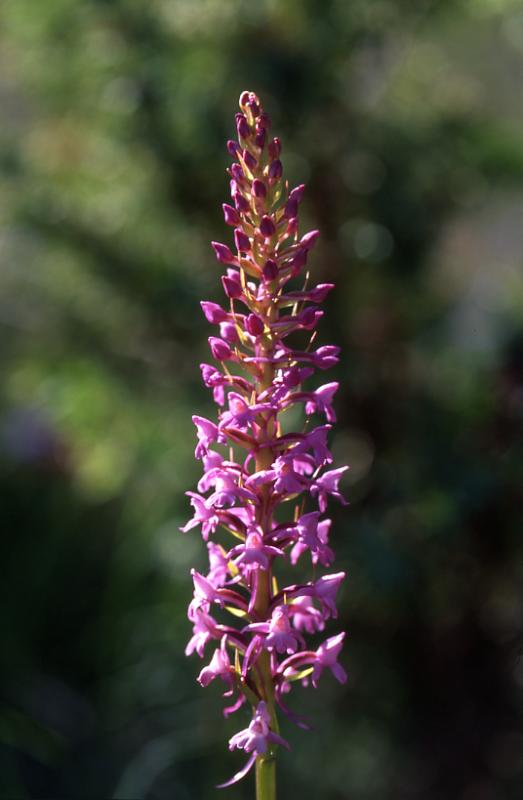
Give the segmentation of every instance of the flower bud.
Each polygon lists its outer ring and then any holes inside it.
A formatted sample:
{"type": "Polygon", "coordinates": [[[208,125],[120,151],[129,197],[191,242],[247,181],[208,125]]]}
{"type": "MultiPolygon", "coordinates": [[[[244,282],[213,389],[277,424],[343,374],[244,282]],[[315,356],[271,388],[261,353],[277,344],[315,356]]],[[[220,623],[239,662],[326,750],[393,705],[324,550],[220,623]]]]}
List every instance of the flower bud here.
{"type": "Polygon", "coordinates": [[[241,213],[244,213],[250,209],[249,203],[243,195],[238,191],[234,196],[234,200],[237,211],[241,213]]]}
{"type": "Polygon", "coordinates": [[[238,114],[236,118],[237,129],[238,137],[241,139],[247,139],[250,134],[250,129],[247,120],[243,114],[238,114]]]}
{"type": "Polygon", "coordinates": [[[227,149],[229,153],[232,157],[236,157],[238,153],[242,150],[241,149],[239,145],[236,141],[232,140],[228,140],[227,143],[227,149]]]}
{"type": "Polygon", "coordinates": [[[312,302],[318,303],[322,303],[325,299],[328,293],[334,288],[334,284],[325,283],[327,284],[319,284],[313,289],[308,292],[309,298],[312,302]]]}
{"type": "Polygon", "coordinates": [[[247,167],[251,172],[255,169],[257,165],[257,161],[248,150],[244,150],[242,154],[243,159],[247,167]]]}
{"type": "Polygon", "coordinates": [[[308,307],[300,314],[300,323],[303,328],[308,329],[314,327],[318,319],[322,316],[322,312],[312,307],[308,307]]]}
{"type": "Polygon", "coordinates": [[[261,128],[265,130],[269,130],[271,126],[271,120],[269,116],[264,112],[263,112],[259,115],[257,125],[261,128]]]}
{"type": "Polygon", "coordinates": [[[225,294],[228,298],[232,299],[236,299],[242,296],[243,291],[238,274],[238,278],[234,278],[230,276],[222,276],[221,279],[225,294]]]}
{"type": "Polygon", "coordinates": [[[298,230],[298,220],[295,216],[295,218],[289,219],[289,221],[286,230],[286,235],[290,237],[296,235],[298,230]]]}
{"type": "Polygon", "coordinates": [[[318,230],[313,230],[304,235],[300,241],[301,246],[308,250],[312,249],[316,242],[319,237],[320,233],[318,230]]]}
{"type": "Polygon", "coordinates": [[[246,329],[252,336],[256,337],[261,335],[264,331],[264,324],[262,320],[255,314],[252,313],[247,316],[245,324],[246,329]]]}
{"type": "Polygon", "coordinates": [[[280,155],[281,151],[281,143],[279,138],[275,137],[270,143],[269,141],[268,149],[269,155],[272,160],[278,159],[280,155]]]}
{"type": "Polygon", "coordinates": [[[213,324],[217,324],[227,320],[228,314],[217,304],[212,302],[206,301],[201,301],[200,305],[206,318],[209,322],[213,324]]]}
{"type": "Polygon", "coordinates": [[[259,199],[264,199],[267,193],[267,189],[265,184],[262,180],[254,179],[252,186],[252,192],[253,196],[259,199]]]}
{"type": "Polygon", "coordinates": [[[237,343],[239,339],[235,324],[229,321],[225,321],[220,323],[220,334],[222,338],[227,342],[231,344],[237,343]]]}
{"type": "Polygon", "coordinates": [[[307,262],[307,250],[303,248],[298,250],[297,250],[290,262],[291,270],[291,274],[295,277],[307,262]]]}
{"type": "Polygon", "coordinates": [[[298,206],[301,200],[305,187],[304,183],[291,191],[285,206],[284,212],[284,216],[288,219],[295,218],[298,212],[298,206]]]}
{"type": "Polygon", "coordinates": [[[271,217],[267,215],[264,215],[261,220],[259,228],[261,234],[266,238],[270,238],[275,234],[276,230],[274,223],[271,217]]]}
{"type": "Polygon", "coordinates": [[[249,251],[251,246],[250,241],[248,237],[240,228],[236,228],[234,234],[234,238],[236,246],[239,251],[249,251]]]}
{"type": "Polygon", "coordinates": [[[230,171],[232,176],[235,180],[240,185],[245,183],[245,176],[242,168],[240,164],[235,163],[231,166],[230,171]]]}
{"type": "Polygon", "coordinates": [[[248,91],[243,91],[240,96],[239,101],[239,107],[243,109],[249,101],[251,93],[248,91]]]}
{"type": "Polygon", "coordinates": [[[266,133],[264,129],[259,129],[261,130],[257,130],[255,137],[255,144],[258,148],[263,149],[265,143],[266,137],[266,133]]]}
{"type": "Polygon", "coordinates": [[[208,339],[211,350],[213,356],[216,360],[223,361],[229,359],[231,356],[231,350],[228,344],[221,339],[217,337],[212,337],[212,336],[208,339]]]}
{"type": "Polygon", "coordinates": [[[247,103],[246,105],[249,110],[254,118],[255,118],[259,115],[260,109],[258,103],[255,101],[251,95],[251,98],[247,103]]]}
{"type": "Polygon", "coordinates": [[[218,261],[222,263],[227,264],[236,263],[236,259],[228,246],[224,244],[217,242],[212,241],[211,244],[215,252],[218,261]]]}
{"type": "Polygon", "coordinates": [[[267,282],[271,282],[277,278],[279,272],[277,264],[274,260],[268,259],[265,264],[263,268],[263,277],[267,282]]]}
{"type": "Polygon", "coordinates": [[[269,178],[273,180],[277,180],[281,178],[283,171],[281,162],[278,158],[277,160],[272,161],[269,167],[269,173],[268,171],[269,178]]]}
{"type": "Polygon", "coordinates": [[[241,225],[241,221],[238,213],[236,209],[229,205],[224,203],[222,207],[226,224],[233,226],[241,225]]]}

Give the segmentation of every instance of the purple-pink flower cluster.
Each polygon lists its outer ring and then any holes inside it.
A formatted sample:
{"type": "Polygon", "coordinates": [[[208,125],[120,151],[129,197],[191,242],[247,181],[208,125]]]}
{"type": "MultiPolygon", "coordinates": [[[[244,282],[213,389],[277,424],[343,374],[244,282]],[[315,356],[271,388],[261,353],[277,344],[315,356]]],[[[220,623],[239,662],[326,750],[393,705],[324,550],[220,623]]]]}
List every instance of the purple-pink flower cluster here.
{"type": "Polygon", "coordinates": [[[194,631],[185,651],[211,658],[197,678],[203,687],[220,678],[231,701],[224,711],[227,716],[249,701],[253,715],[250,725],[231,738],[230,746],[250,753],[246,766],[227,785],[237,780],[278,744],[287,746],[278,733],[277,708],[303,727],[307,725],[289,709],[284,699],[296,682],[316,686],[324,669],[329,669],[337,680],[345,683],[346,673],[337,661],[345,633],[328,638],[314,650],[307,646],[306,637],[323,632],[327,619],[337,616],[336,597],[344,572],[316,576],[317,566],[330,568],[335,557],[329,542],[331,521],[323,517],[331,498],[346,504],[338,486],[345,467],[333,468],[327,440],[335,415],[332,402],[339,384],[330,381],[314,389],[302,387],[317,369],[322,371],[338,363],[338,346],[315,346],[315,328],[323,313],[318,307],[334,285],[325,283],[310,288],[306,264],[319,231],[298,235],[298,209],[305,186],[292,189],[283,181],[280,140],[270,134],[271,123],[255,94],[245,91],[240,98],[240,113],[236,114],[237,139],[226,146],[235,163],[229,168],[232,205],[223,204],[225,222],[233,228],[234,250],[225,244],[212,242],[218,260],[227,266],[222,282],[227,300],[224,307],[212,302],[202,302],[203,315],[217,329],[208,341],[215,364],[201,364],[203,380],[219,407],[217,422],[194,415],[198,442],[195,454],[204,467],[196,492],[187,492],[195,513],[182,530],[200,526],[209,553],[209,571],[206,577],[193,569],[194,595],[188,610],[194,631]],[[311,563],[311,580],[280,587],[274,569],[278,562],[294,565],[307,555],[311,563]],[[304,420],[299,430],[289,430],[287,418],[304,420]],[[300,279],[301,289],[288,289],[293,280],[300,279]],[[306,497],[312,498],[313,510],[306,510],[306,497]],[[218,541],[218,532],[229,537],[218,541]]]}

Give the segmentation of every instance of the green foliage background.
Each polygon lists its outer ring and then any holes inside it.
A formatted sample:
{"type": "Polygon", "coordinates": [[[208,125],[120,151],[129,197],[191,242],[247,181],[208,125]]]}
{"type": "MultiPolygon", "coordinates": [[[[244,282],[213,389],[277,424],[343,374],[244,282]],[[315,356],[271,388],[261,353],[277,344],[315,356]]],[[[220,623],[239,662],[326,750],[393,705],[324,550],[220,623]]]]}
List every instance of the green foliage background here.
{"type": "Polygon", "coordinates": [[[1,180],[0,193],[0,494],[2,529],[0,796],[7,798],[252,798],[250,781],[221,794],[213,787],[236,770],[242,759],[226,750],[227,739],[246,719],[222,720],[219,687],[202,690],[194,681],[200,665],[182,654],[190,629],[184,613],[191,592],[190,565],[203,565],[204,548],[197,536],[178,532],[189,513],[184,493],[197,480],[191,413],[213,414],[197,365],[208,356],[199,298],[219,300],[219,270],[208,241],[226,237],[219,207],[227,192],[225,147],[241,89],[258,91],[283,141],[284,166],[291,182],[307,182],[303,224],[323,231],[312,265],[314,278],[338,284],[327,305],[319,339],[343,346],[338,403],[339,422],[333,444],[338,463],[350,462],[349,509],[333,508],[338,565],[349,572],[339,622],[349,633],[344,659],[351,678],[344,688],[327,677],[319,691],[297,692],[293,707],[315,719],[312,734],[284,727],[294,751],[281,757],[281,797],[365,800],[520,800],[523,789],[522,525],[523,308],[522,251],[523,162],[521,84],[523,17],[520,2],[481,0],[3,0],[0,11],[1,180]]]}

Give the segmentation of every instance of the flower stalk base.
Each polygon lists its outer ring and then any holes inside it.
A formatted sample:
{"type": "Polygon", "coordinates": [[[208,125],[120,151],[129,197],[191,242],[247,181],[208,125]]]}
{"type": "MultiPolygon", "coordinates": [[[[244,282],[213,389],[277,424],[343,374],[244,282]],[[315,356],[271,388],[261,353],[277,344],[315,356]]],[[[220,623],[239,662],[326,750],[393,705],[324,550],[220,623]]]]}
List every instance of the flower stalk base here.
{"type": "Polygon", "coordinates": [[[276,800],[276,759],[274,755],[257,756],[255,769],[256,771],[256,800],[276,800]]]}

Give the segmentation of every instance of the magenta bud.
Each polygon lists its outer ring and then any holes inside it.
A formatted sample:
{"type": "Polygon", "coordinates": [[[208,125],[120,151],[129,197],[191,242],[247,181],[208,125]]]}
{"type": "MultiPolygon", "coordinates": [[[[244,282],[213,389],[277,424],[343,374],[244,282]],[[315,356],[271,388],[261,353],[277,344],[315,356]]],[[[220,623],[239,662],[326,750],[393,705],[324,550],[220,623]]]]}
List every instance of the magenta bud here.
{"type": "Polygon", "coordinates": [[[235,299],[240,298],[243,292],[239,277],[238,275],[237,279],[229,276],[222,276],[221,278],[224,291],[227,297],[231,299],[235,299]]]}
{"type": "Polygon", "coordinates": [[[218,324],[227,320],[228,316],[226,312],[217,304],[212,302],[206,301],[201,301],[201,306],[204,314],[206,318],[210,323],[214,324],[218,324]]]}
{"type": "Polygon", "coordinates": [[[269,116],[263,111],[259,116],[257,124],[258,127],[265,130],[269,130],[271,126],[271,120],[269,116]]]}
{"type": "Polygon", "coordinates": [[[239,339],[235,324],[229,321],[225,321],[220,323],[220,334],[223,339],[227,342],[231,344],[237,343],[239,339]]]}
{"type": "Polygon", "coordinates": [[[236,246],[239,251],[250,251],[250,241],[247,235],[240,229],[236,228],[234,232],[234,238],[236,246]]]}
{"type": "Polygon", "coordinates": [[[211,244],[215,252],[217,259],[222,263],[227,264],[236,263],[236,259],[228,246],[218,242],[213,241],[211,244]]]}
{"type": "Polygon", "coordinates": [[[281,160],[277,159],[272,161],[269,167],[269,178],[275,180],[280,179],[283,172],[281,160]]]}
{"type": "Polygon", "coordinates": [[[250,129],[247,120],[243,114],[238,114],[236,122],[237,122],[237,131],[239,139],[247,139],[250,134],[250,129]]]}
{"type": "Polygon", "coordinates": [[[307,249],[299,249],[290,261],[291,271],[293,275],[296,275],[307,262],[307,249]]]}
{"type": "Polygon", "coordinates": [[[264,215],[261,220],[259,227],[260,233],[266,238],[270,238],[275,234],[276,230],[274,223],[271,217],[267,215],[264,215]]]}
{"type": "Polygon", "coordinates": [[[289,197],[294,198],[296,199],[298,203],[301,202],[305,188],[306,188],[305,184],[301,184],[296,187],[290,192],[289,197]]]}
{"type": "Polygon", "coordinates": [[[268,149],[269,155],[272,160],[278,159],[280,155],[281,151],[281,143],[279,138],[275,137],[274,139],[269,142],[268,149]]]}
{"type": "Polygon", "coordinates": [[[212,354],[214,358],[220,361],[226,360],[231,357],[231,350],[228,344],[221,339],[216,337],[210,337],[208,339],[212,354]]]}
{"type": "Polygon", "coordinates": [[[239,145],[236,141],[232,140],[228,140],[227,143],[227,149],[229,153],[232,157],[236,157],[238,153],[242,150],[241,149],[239,145]]]}
{"type": "Polygon", "coordinates": [[[250,209],[249,203],[246,199],[241,193],[237,192],[234,196],[234,200],[237,211],[241,213],[244,213],[250,209]]]}
{"type": "Polygon", "coordinates": [[[279,272],[277,264],[274,260],[268,259],[265,264],[263,268],[263,277],[267,282],[271,282],[277,278],[279,272]]]}
{"type": "Polygon", "coordinates": [[[255,137],[255,144],[258,148],[263,149],[265,143],[266,137],[266,133],[264,129],[259,129],[261,130],[257,130],[255,137]]]}
{"type": "Polygon", "coordinates": [[[325,283],[327,284],[319,284],[313,289],[308,292],[309,298],[312,302],[321,303],[323,302],[330,291],[334,288],[334,284],[325,283]]]}
{"type": "Polygon", "coordinates": [[[239,104],[242,109],[248,102],[249,102],[251,93],[248,91],[243,91],[240,96],[239,100],[239,104]]]}
{"type": "Polygon", "coordinates": [[[263,334],[264,328],[264,323],[262,319],[255,314],[249,314],[246,319],[245,324],[246,329],[251,335],[255,337],[259,336],[263,334]]]}
{"type": "Polygon", "coordinates": [[[253,117],[255,118],[259,115],[260,109],[258,103],[251,96],[251,98],[246,104],[247,107],[250,111],[253,117]]]}
{"type": "Polygon", "coordinates": [[[287,226],[286,233],[287,236],[293,236],[297,233],[298,227],[298,221],[297,217],[293,217],[295,218],[290,219],[287,226]]]}
{"type": "Polygon", "coordinates": [[[259,199],[265,198],[267,193],[267,189],[265,183],[261,180],[255,179],[252,184],[252,192],[253,196],[259,199]]]}
{"type": "Polygon", "coordinates": [[[298,210],[298,206],[301,200],[305,186],[304,184],[293,189],[289,195],[288,199],[285,206],[284,215],[287,219],[290,219],[297,216],[298,210]]]}
{"type": "Polygon", "coordinates": [[[320,233],[318,230],[313,230],[304,235],[300,241],[301,246],[308,250],[312,249],[316,242],[319,237],[320,233]]]}
{"type": "Polygon", "coordinates": [[[223,204],[222,207],[226,224],[234,226],[240,225],[241,221],[237,210],[228,204],[223,204]]]}
{"type": "Polygon", "coordinates": [[[296,218],[298,211],[298,200],[289,197],[285,205],[284,212],[284,218],[289,219],[296,218]]]}
{"type": "Polygon", "coordinates": [[[308,307],[302,312],[300,321],[302,326],[305,328],[311,327],[315,324],[317,317],[317,311],[312,307],[308,307]]]}
{"type": "Polygon", "coordinates": [[[256,168],[257,164],[256,160],[248,150],[244,150],[242,154],[244,162],[248,168],[251,172],[256,168]]]}
{"type": "Polygon", "coordinates": [[[243,170],[240,164],[235,163],[231,166],[230,171],[232,176],[236,182],[240,183],[240,184],[244,182],[245,178],[243,170]]]}

